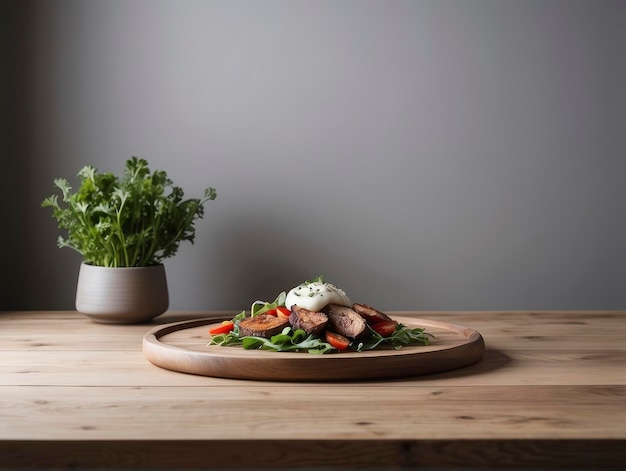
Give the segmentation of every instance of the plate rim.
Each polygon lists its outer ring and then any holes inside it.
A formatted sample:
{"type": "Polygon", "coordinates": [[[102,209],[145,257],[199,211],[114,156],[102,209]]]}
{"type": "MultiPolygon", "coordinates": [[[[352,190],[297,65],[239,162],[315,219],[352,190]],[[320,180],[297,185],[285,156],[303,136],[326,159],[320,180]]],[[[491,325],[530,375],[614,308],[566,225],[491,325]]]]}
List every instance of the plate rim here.
{"type": "Polygon", "coordinates": [[[396,350],[374,350],[363,352],[344,352],[321,355],[309,354],[305,352],[277,352],[261,350],[245,350],[241,348],[216,346],[210,351],[192,350],[162,342],[161,338],[178,331],[216,324],[231,317],[225,316],[214,316],[174,322],[153,327],[143,336],[143,354],[153,364],[162,368],[189,374],[224,378],[281,381],[312,381],[379,379],[419,375],[449,370],[464,367],[479,361],[485,353],[485,343],[482,334],[476,330],[459,324],[398,314],[393,316],[394,319],[410,327],[432,327],[454,331],[466,340],[462,343],[441,348],[432,349],[433,344],[426,346],[409,346],[396,350]],[[408,364],[416,363],[429,357],[437,357],[456,351],[467,354],[439,368],[429,368],[418,374],[393,370],[381,375],[347,372],[343,374],[333,371],[335,367],[344,370],[354,363],[365,362],[395,364],[399,358],[408,364]],[[274,372],[272,377],[261,371],[257,373],[247,363],[263,366],[274,363],[289,367],[290,373],[282,374],[274,372]],[[217,364],[225,360],[244,367],[245,372],[237,374],[226,373],[217,364]],[[318,366],[321,361],[328,369],[327,373],[317,373],[313,375],[306,371],[292,371],[307,366],[308,362],[318,366]],[[215,362],[216,366],[189,367],[185,360],[192,358],[201,358],[204,363],[215,362]]]}

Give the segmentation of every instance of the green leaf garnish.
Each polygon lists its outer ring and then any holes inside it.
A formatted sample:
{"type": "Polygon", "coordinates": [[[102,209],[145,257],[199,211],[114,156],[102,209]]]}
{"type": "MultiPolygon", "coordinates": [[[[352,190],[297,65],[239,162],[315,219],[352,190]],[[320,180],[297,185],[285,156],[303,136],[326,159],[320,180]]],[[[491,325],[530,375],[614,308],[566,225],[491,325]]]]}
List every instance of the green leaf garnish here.
{"type": "Polygon", "coordinates": [[[369,336],[356,346],[356,351],[372,350],[383,345],[387,345],[399,349],[405,346],[416,345],[428,345],[433,335],[425,332],[424,328],[409,328],[404,325],[399,323],[392,335],[388,337],[384,337],[374,330],[368,325],[369,336]]]}
{"type": "Polygon", "coordinates": [[[298,329],[294,331],[291,327],[286,327],[281,333],[273,336],[269,339],[259,337],[249,336],[241,338],[243,349],[258,349],[275,351],[279,352],[292,351],[307,351],[310,353],[321,354],[334,349],[331,345],[312,335],[307,335],[304,330],[298,329]]]}

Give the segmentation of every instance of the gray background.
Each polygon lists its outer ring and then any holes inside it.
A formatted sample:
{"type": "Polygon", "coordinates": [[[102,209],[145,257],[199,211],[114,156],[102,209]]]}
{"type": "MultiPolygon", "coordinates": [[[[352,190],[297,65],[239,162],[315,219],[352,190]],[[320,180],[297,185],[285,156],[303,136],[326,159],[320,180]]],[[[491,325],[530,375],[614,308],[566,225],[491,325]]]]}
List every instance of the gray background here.
{"type": "Polygon", "coordinates": [[[626,3],[618,0],[256,1],[56,1],[3,2],[1,37],[7,72],[2,73],[2,248],[0,309],[72,309],[80,256],[55,246],[58,231],[49,211],[38,208],[42,199],[53,192],[52,179],[60,176],[72,178],[85,163],[119,174],[130,155],[146,157],[153,168],[163,169],[191,196],[199,196],[206,185],[218,188],[218,200],[207,205],[205,218],[198,223],[196,245],[184,245],[176,257],[166,262],[172,309],[241,309],[320,273],[345,289],[353,299],[385,309],[626,309],[625,117],[626,3]]]}

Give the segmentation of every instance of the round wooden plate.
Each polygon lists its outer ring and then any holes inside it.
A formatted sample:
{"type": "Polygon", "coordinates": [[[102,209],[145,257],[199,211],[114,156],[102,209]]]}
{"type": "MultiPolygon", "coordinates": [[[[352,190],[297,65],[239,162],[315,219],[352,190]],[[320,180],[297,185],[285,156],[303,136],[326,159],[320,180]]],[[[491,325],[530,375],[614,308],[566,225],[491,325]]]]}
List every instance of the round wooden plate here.
{"type": "Polygon", "coordinates": [[[393,316],[394,319],[411,328],[420,327],[434,336],[429,345],[403,347],[398,350],[390,349],[361,352],[347,352],[318,355],[301,352],[277,352],[258,350],[245,350],[239,346],[222,347],[208,344],[210,337],[208,330],[212,326],[220,323],[222,319],[210,318],[186,321],[156,327],[143,336],[143,353],[151,363],[166,369],[191,374],[226,378],[279,381],[313,381],[378,379],[414,376],[460,368],[476,362],[482,358],[485,348],[484,340],[479,332],[466,327],[427,319],[393,316]]]}

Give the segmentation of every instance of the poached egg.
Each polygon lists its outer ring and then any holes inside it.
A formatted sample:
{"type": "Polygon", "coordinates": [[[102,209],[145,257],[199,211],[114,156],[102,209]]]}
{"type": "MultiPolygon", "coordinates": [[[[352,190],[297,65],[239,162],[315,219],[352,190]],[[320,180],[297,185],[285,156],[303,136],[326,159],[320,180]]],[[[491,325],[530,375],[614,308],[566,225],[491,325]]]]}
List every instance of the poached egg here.
{"type": "Polygon", "coordinates": [[[313,311],[318,311],[328,304],[332,303],[344,306],[351,306],[351,301],[343,290],[329,283],[319,280],[303,283],[291,289],[286,296],[285,305],[289,310],[294,305],[313,311]]]}

